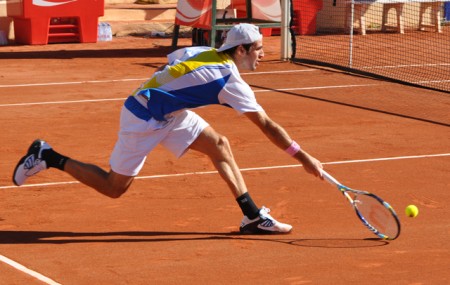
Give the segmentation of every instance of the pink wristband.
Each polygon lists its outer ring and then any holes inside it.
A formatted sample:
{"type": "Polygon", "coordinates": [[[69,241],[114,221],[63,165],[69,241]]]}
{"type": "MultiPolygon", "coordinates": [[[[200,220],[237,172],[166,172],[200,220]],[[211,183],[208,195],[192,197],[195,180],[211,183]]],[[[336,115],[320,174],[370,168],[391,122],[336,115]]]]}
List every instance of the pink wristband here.
{"type": "Polygon", "coordinates": [[[290,156],[294,156],[301,148],[300,147],[297,143],[298,142],[292,141],[291,145],[284,151],[290,155],[290,156]]]}

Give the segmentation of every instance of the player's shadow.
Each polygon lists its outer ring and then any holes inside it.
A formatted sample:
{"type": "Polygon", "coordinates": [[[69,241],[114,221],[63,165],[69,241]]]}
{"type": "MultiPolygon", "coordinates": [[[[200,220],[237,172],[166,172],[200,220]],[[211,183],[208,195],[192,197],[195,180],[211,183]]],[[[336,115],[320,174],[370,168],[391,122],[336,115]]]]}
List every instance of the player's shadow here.
{"type": "Polygon", "coordinates": [[[142,231],[104,232],[68,232],[46,231],[0,231],[0,244],[60,244],[83,243],[136,243],[138,242],[153,243],[189,241],[220,240],[247,241],[273,242],[280,243],[292,246],[307,247],[334,248],[363,248],[383,246],[388,245],[388,241],[375,238],[361,239],[344,239],[340,238],[322,239],[301,239],[289,238],[289,235],[244,235],[237,232],[224,233],[222,232],[164,232],[142,231]]]}

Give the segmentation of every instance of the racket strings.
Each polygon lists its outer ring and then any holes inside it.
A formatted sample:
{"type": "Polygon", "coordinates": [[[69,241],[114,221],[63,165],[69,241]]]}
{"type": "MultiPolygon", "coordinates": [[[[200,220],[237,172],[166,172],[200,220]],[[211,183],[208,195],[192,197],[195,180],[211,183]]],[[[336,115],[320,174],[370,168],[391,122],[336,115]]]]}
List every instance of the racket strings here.
{"type": "Polygon", "coordinates": [[[356,195],[354,201],[354,205],[361,220],[365,223],[367,227],[373,231],[378,235],[383,238],[394,239],[398,236],[399,232],[399,227],[398,220],[396,219],[392,209],[388,204],[378,200],[374,197],[370,195],[356,195]]]}

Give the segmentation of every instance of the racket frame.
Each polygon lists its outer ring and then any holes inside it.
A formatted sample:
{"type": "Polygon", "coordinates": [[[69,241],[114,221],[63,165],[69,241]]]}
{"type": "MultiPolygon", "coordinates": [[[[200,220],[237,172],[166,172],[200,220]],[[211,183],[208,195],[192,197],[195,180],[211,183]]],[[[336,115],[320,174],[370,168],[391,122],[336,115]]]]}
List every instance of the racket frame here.
{"type": "Polygon", "coordinates": [[[366,191],[356,190],[351,188],[344,185],[338,181],[332,176],[324,170],[322,170],[322,175],[324,179],[332,185],[337,187],[338,190],[342,193],[352,206],[355,211],[357,216],[366,227],[381,239],[390,240],[394,240],[399,236],[401,229],[400,222],[398,217],[395,211],[391,205],[376,195],[372,193],[366,191]],[[381,232],[373,226],[367,222],[363,215],[361,214],[356,205],[357,201],[352,198],[349,193],[352,193],[356,195],[365,195],[373,197],[375,199],[390,212],[394,219],[397,225],[398,230],[396,236],[389,236],[381,232]]]}

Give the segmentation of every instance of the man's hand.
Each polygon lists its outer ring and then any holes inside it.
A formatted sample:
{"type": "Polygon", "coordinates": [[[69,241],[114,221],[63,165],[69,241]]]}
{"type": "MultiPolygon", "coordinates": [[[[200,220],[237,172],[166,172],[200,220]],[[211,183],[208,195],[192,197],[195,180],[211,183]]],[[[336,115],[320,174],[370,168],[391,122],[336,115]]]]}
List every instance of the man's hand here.
{"type": "Polygon", "coordinates": [[[304,168],[308,173],[312,174],[317,177],[319,177],[323,179],[321,172],[323,168],[323,167],[320,161],[310,155],[306,152],[302,150],[300,150],[295,156],[302,164],[304,168]]]}

